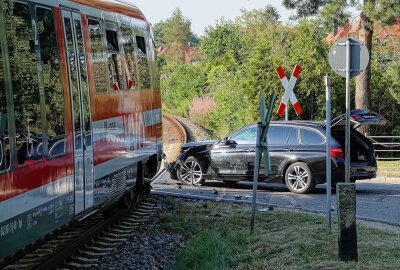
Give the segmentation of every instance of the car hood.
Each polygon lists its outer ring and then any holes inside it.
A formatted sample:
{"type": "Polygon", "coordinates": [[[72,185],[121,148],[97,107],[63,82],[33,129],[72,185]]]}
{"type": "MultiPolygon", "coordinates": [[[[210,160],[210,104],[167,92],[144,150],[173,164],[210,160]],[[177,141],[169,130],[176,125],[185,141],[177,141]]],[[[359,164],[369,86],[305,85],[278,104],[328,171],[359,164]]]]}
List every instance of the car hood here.
{"type": "Polygon", "coordinates": [[[200,141],[196,142],[193,142],[187,143],[181,146],[182,150],[184,150],[190,148],[195,148],[204,146],[208,146],[212,145],[217,142],[215,141],[200,141]]]}

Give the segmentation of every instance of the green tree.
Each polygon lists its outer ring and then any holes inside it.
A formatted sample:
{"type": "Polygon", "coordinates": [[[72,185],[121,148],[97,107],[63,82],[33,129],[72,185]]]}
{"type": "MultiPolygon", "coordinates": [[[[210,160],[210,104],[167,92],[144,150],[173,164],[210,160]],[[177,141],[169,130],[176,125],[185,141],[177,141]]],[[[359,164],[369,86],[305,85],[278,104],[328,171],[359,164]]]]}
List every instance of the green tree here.
{"type": "Polygon", "coordinates": [[[241,25],[232,21],[227,21],[223,19],[221,21],[217,22],[215,26],[211,26],[206,28],[204,37],[203,36],[200,48],[205,61],[210,61],[217,60],[226,55],[231,54],[237,62],[243,62],[248,51],[248,48],[246,48],[246,33],[241,25]]]}
{"type": "MultiPolygon", "coordinates": [[[[317,0],[283,0],[283,4],[286,8],[295,9],[297,13],[294,17],[299,18],[311,16],[318,14],[320,12],[326,24],[335,27],[347,20],[349,15],[347,8],[350,6],[355,6],[358,2],[354,0],[329,0],[325,1],[317,0]]],[[[395,16],[400,14],[400,0],[363,0],[361,6],[359,38],[367,47],[371,54],[372,50],[372,44],[373,28],[374,22],[380,21],[384,23],[389,23],[393,20],[395,16]]],[[[370,89],[371,83],[371,65],[368,65],[365,71],[356,78],[355,104],[356,108],[370,108],[370,101],[371,93],[370,89]]]]}
{"type": "Polygon", "coordinates": [[[164,35],[164,31],[166,24],[164,21],[159,21],[161,22],[156,23],[152,28],[156,45],[156,47],[165,46],[166,42],[165,41],[164,35]]]}
{"type": "Polygon", "coordinates": [[[177,115],[188,116],[189,106],[194,97],[203,95],[205,87],[205,76],[200,65],[182,64],[169,64],[162,67],[161,72],[161,85],[163,101],[166,109],[177,115]]]}
{"type": "Polygon", "coordinates": [[[255,30],[265,29],[265,28],[270,26],[271,24],[275,24],[279,23],[279,21],[280,17],[281,17],[276,8],[271,5],[267,5],[265,8],[261,9],[256,9],[250,10],[242,9],[241,11],[241,15],[238,19],[239,23],[243,24],[246,28],[249,28],[255,30]]]}
{"type": "Polygon", "coordinates": [[[194,44],[199,44],[199,39],[191,30],[191,21],[182,15],[182,11],[178,8],[172,13],[171,17],[154,25],[153,30],[157,47],[158,46],[162,46],[167,48],[166,55],[167,62],[169,61],[175,63],[183,63],[183,54],[188,42],[192,42],[194,44]]]}

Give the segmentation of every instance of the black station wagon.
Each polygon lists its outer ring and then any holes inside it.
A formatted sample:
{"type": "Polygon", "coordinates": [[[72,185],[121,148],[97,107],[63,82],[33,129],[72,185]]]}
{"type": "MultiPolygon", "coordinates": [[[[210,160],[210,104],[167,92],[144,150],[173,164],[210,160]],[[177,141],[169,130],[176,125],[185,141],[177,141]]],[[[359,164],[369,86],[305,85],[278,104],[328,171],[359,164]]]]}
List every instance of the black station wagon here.
{"type": "MultiPolygon", "coordinates": [[[[326,179],[325,161],[326,157],[326,132],[324,123],[307,121],[278,121],[271,122],[268,132],[268,139],[271,161],[271,171],[267,177],[264,173],[263,161],[260,170],[260,181],[282,183],[291,191],[295,193],[309,193],[319,184],[325,183],[326,179]]],[[[172,179],[180,180],[183,184],[194,185],[202,185],[206,179],[220,180],[226,182],[237,182],[243,180],[252,181],[254,171],[255,147],[257,132],[257,124],[251,124],[226,137],[219,141],[192,142],[183,145],[179,156],[175,163],[167,165],[172,179]]],[[[379,115],[369,110],[356,110],[351,112],[351,181],[372,178],[376,177],[377,166],[372,142],[356,130],[360,125],[382,124],[386,121],[379,115]]],[[[333,119],[331,126],[331,132],[332,136],[330,153],[332,164],[332,183],[334,187],[337,182],[344,182],[345,164],[344,157],[345,141],[344,115],[333,119]]]]}

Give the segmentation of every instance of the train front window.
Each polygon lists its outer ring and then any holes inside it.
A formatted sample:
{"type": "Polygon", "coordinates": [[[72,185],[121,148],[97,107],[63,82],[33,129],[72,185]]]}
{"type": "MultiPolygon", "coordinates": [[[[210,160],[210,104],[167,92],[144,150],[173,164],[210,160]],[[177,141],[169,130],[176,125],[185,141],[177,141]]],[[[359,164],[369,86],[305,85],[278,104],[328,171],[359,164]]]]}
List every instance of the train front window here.
{"type": "Polygon", "coordinates": [[[37,150],[42,142],[42,128],[40,99],[36,58],[34,35],[30,10],[27,4],[11,1],[6,1],[10,3],[5,6],[4,14],[6,22],[7,41],[9,45],[9,59],[11,75],[11,81],[14,100],[16,135],[16,143],[18,164],[23,165],[42,158],[42,152],[37,150]]]}
{"type": "Polygon", "coordinates": [[[120,90],[125,88],[125,83],[124,76],[125,74],[124,69],[125,63],[124,65],[124,60],[119,51],[119,47],[118,38],[117,32],[112,30],[106,30],[107,47],[108,53],[108,64],[110,73],[109,75],[110,77],[111,89],[115,91],[120,90]]]}
{"type": "Polygon", "coordinates": [[[104,34],[103,30],[99,21],[91,19],[88,19],[88,25],[90,40],[90,45],[92,60],[92,65],[94,77],[95,84],[95,88],[97,93],[107,92],[108,88],[107,74],[107,66],[106,51],[104,43],[104,34]]]}
{"type": "MultiPolygon", "coordinates": [[[[64,93],[61,78],[61,74],[60,61],[57,40],[54,18],[53,12],[52,10],[38,7],[36,11],[37,26],[38,30],[41,56],[43,79],[44,92],[45,96],[47,127],[47,132],[49,139],[49,146],[53,144],[54,141],[65,139],[65,118],[64,93]]],[[[66,153],[64,152],[57,152],[58,155],[66,153]]]]}
{"type": "Polygon", "coordinates": [[[139,75],[140,85],[141,89],[148,89],[151,87],[151,83],[149,66],[146,48],[146,44],[144,36],[136,36],[136,43],[138,50],[137,49],[138,55],[138,59],[139,75]]]}

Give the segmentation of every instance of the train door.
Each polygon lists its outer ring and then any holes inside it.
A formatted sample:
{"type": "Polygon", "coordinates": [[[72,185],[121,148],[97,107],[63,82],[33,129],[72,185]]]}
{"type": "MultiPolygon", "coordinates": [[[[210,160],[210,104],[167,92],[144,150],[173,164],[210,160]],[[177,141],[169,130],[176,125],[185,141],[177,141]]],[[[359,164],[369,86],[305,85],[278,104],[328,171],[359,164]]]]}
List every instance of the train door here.
{"type": "Polygon", "coordinates": [[[74,151],[74,168],[75,190],[75,215],[93,206],[94,202],[93,189],[94,189],[93,180],[93,161],[92,138],[92,132],[90,108],[90,99],[87,74],[87,68],[81,18],[80,14],[67,10],[62,10],[62,15],[65,37],[66,50],[69,72],[71,103],[71,108],[73,123],[74,151]]]}

